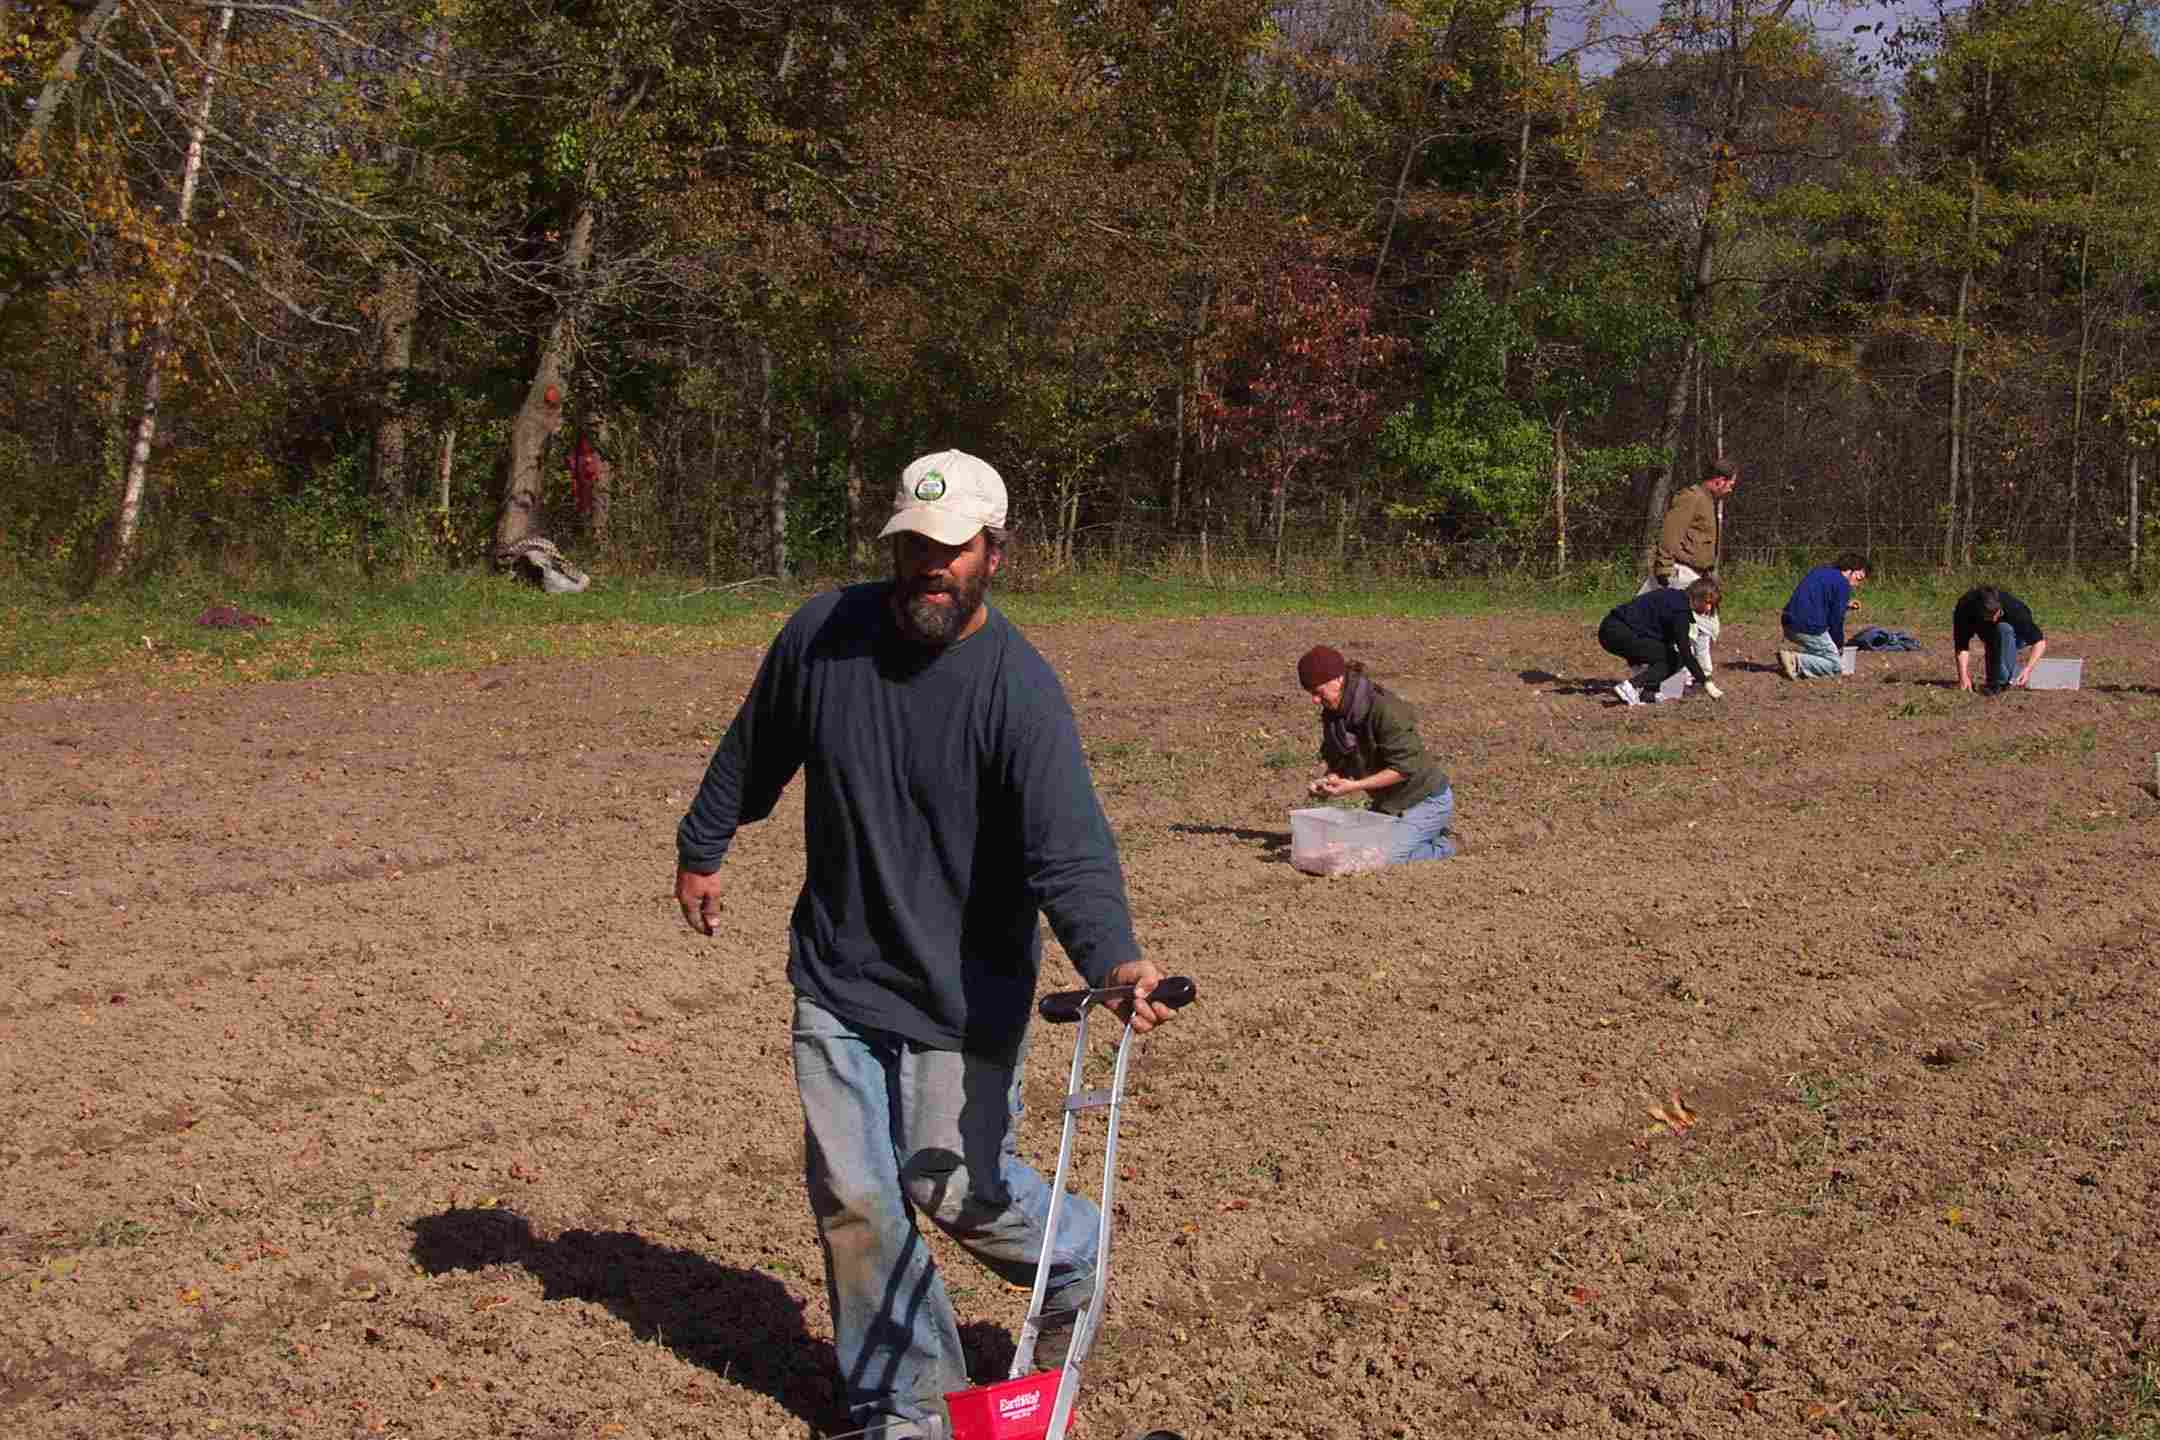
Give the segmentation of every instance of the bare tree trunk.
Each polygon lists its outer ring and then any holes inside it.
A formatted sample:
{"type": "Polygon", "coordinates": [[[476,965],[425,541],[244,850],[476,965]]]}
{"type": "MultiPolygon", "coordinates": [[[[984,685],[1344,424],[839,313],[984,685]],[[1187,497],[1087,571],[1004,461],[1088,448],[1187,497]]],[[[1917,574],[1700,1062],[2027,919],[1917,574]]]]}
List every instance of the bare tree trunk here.
{"type": "Polygon", "coordinates": [[[2074,386],[2071,464],[2067,500],[2066,568],[2074,575],[2078,568],[2078,512],[2084,453],[2084,440],[2082,428],[2087,374],[2092,338],[2092,321],[2085,280],[2090,243],[2090,224],[2080,243],[2079,344],[2074,386]]]}
{"type": "Polygon", "coordinates": [[[1118,494],[1116,508],[1115,537],[1111,549],[1113,574],[1121,574],[1127,558],[1130,543],[1132,471],[1128,466],[1121,466],[1119,471],[1118,494]]]}
{"type": "Polygon", "coordinates": [[[603,417],[596,421],[594,427],[599,454],[593,467],[590,514],[588,524],[589,537],[597,545],[605,545],[609,534],[615,464],[605,457],[613,447],[611,422],[603,417]]]}
{"type": "Polygon", "coordinates": [[[1278,472],[1274,479],[1272,501],[1273,568],[1277,579],[1285,574],[1285,541],[1286,485],[1284,476],[1278,472]]]}
{"type": "Polygon", "coordinates": [[[864,480],[861,452],[861,438],[864,422],[864,407],[850,397],[847,421],[846,503],[850,561],[858,565],[868,559],[870,547],[869,527],[865,513],[864,480]]]}
{"type": "Polygon", "coordinates": [[[2073,574],[2078,570],[2079,507],[2085,448],[2083,425],[2088,373],[2092,366],[2094,323],[2088,283],[2093,218],[2099,184],[2097,170],[2088,188],[2085,222],[2079,248],[2079,344],[2074,385],[2071,473],[2069,478],[2066,547],[2066,566],[2073,574]]]}
{"type": "Polygon", "coordinates": [[[1967,430],[1962,446],[1964,478],[1964,490],[1961,563],[1968,570],[1972,565],[1977,516],[1977,471],[1971,434],[1971,407],[1968,403],[1966,416],[1967,430]]]}
{"type": "MultiPolygon", "coordinates": [[[[1531,146],[1532,130],[1529,89],[1525,86],[1523,110],[1518,129],[1518,146],[1511,232],[1501,303],[1503,307],[1510,304],[1520,288],[1524,254],[1527,217],[1527,176],[1531,146]]],[[[1523,54],[1528,55],[1535,24],[1535,0],[1524,0],[1522,11],[1523,54]]],[[[1506,355],[1503,350],[1502,365],[1504,369],[1506,355]]]]}
{"type": "MultiPolygon", "coordinates": [[[[2090,248],[2101,173],[2096,163],[2086,192],[2086,210],[2079,248],[2079,350],[2076,370],[2066,556],[2067,568],[2074,574],[2078,567],[2078,511],[2084,452],[2082,424],[2087,374],[2091,355],[2093,326],[2088,284],[2090,248]]],[[[2134,29],[2142,18],[2143,4],[2133,3],[2125,8],[2109,60],[2111,70],[2134,29]]],[[[2109,92],[2104,90],[2095,111],[2091,138],[2098,142],[2105,122],[2109,92]]]]}
{"type": "MultiPolygon", "coordinates": [[[[118,12],[118,0],[98,0],[49,74],[32,113],[30,128],[17,154],[19,163],[27,167],[40,164],[45,136],[55,117],[64,105],[67,93],[77,75],[85,51],[98,43],[105,28],[118,12]]],[[[4,33],[11,36],[15,33],[11,26],[4,33]]],[[[222,36],[212,43],[222,46],[222,36]]]]}
{"type": "MultiPolygon", "coordinates": [[[[177,315],[180,278],[177,269],[167,281],[145,351],[143,401],[123,483],[112,543],[102,574],[109,579],[123,572],[137,542],[148,461],[157,431],[163,364],[170,345],[171,327],[177,315]]],[[[220,8],[206,48],[203,84],[191,121],[174,221],[175,231],[184,231],[189,222],[198,185],[217,72],[221,65],[234,16],[232,7],[220,8]]]]}
{"type": "Polygon", "coordinates": [[[1174,446],[1167,501],[1167,518],[1172,535],[1177,533],[1181,516],[1186,475],[1186,456],[1190,423],[1191,395],[1197,384],[1198,363],[1196,342],[1189,336],[1185,342],[1185,363],[1180,365],[1180,377],[1174,405],[1174,446]],[[1187,383],[1188,374],[1194,377],[1192,383],[1187,383]]]}
{"type": "Polygon", "coordinates": [[[760,379],[758,426],[760,463],[768,470],[768,563],[775,578],[787,578],[789,563],[786,533],[790,495],[789,480],[783,456],[779,453],[774,414],[774,368],[770,346],[761,336],[756,342],[760,379]]]}
{"type": "Polygon", "coordinates": [[[1640,551],[1642,570],[1649,572],[1671,496],[1681,430],[1709,316],[1718,233],[1732,185],[1736,145],[1748,110],[1747,46],[1762,27],[1782,22],[1797,0],[1774,0],[1753,16],[1743,4],[1730,6],[1725,45],[1720,57],[1719,86],[1722,92],[1716,132],[1711,136],[1708,190],[1698,229],[1694,268],[1685,311],[1685,342],[1670,385],[1658,445],[1666,459],[1651,489],[1640,551]]]}
{"type": "MultiPolygon", "coordinates": [[[[789,479],[774,416],[774,365],[769,337],[761,331],[755,342],[760,378],[760,397],[758,413],[759,463],[767,469],[768,563],[775,578],[785,579],[789,572],[787,527],[790,498],[789,479]]],[[[777,85],[786,87],[797,52],[799,31],[791,24],[776,74],[777,85]]]]}
{"type": "MultiPolygon", "coordinates": [[[[1942,563],[1946,571],[1956,563],[1955,546],[1958,534],[1960,484],[1969,487],[1970,461],[1964,450],[1967,443],[1966,367],[1970,346],[1968,327],[1977,256],[1982,180],[1982,157],[1986,141],[1987,114],[1992,100],[1993,61],[1987,66],[1977,122],[1982,129],[1968,158],[1969,184],[1965,258],[1961,270],[1953,333],[1953,354],[1948,465],[1950,498],[1942,563]]],[[[1969,556],[1971,519],[1966,517],[1967,552],[1969,556]]]]}
{"type": "Polygon", "coordinates": [[[1664,514],[1671,501],[1681,428],[1686,415],[1708,313],[1715,258],[1724,158],[1727,147],[1719,142],[1713,159],[1709,198],[1698,226],[1695,262],[1685,315],[1686,340],[1668,392],[1658,445],[1665,458],[1649,495],[1639,565],[1645,575],[1650,571],[1662,531],[1664,514]]]}
{"type": "MultiPolygon", "coordinates": [[[[1176,534],[1182,516],[1192,409],[1203,379],[1201,344],[1210,322],[1214,290],[1213,273],[1203,273],[1192,325],[1184,341],[1185,351],[1175,409],[1176,432],[1168,499],[1168,516],[1171,533],[1176,534]]],[[[1234,70],[1226,67],[1211,128],[1208,187],[1203,210],[1203,231],[1212,232],[1219,199],[1221,176],[1221,142],[1224,117],[1231,93],[1234,70]]]]}
{"type": "MultiPolygon", "coordinates": [[[[121,307],[110,307],[93,342],[95,369],[100,379],[94,423],[95,429],[95,483],[99,489],[116,497],[123,493],[133,428],[128,415],[132,367],[128,344],[128,326],[121,307]]],[[[102,565],[106,556],[98,552],[95,563],[102,565]]]]}
{"type": "MultiPolygon", "coordinates": [[[[1969,256],[1961,273],[1954,322],[1948,463],[1949,495],[1942,563],[1946,571],[1955,565],[1955,548],[1959,530],[1959,496],[1968,468],[1965,462],[1965,375],[1968,345],[1966,329],[1973,283],[1973,263],[1969,256]]],[[[1969,197],[1967,232],[1968,246],[1977,241],[1980,185],[1975,161],[1969,197]]]]}
{"type": "Polygon", "coordinates": [[[2129,534],[2129,586],[2133,594],[2142,594],[2144,588],[2141,561],[2142,522],[2140,508],[2140,453],[2133,449],[2128,456],[2127,473],[2129,534]]]}
{"type": "Polygon", "coordinates": [[[1698,348],[1693,379],[1692,423],[1689,427],[1690,441],[1690,475],[1702,474],[1702,457],[1703,437],[1706,420],[1704,399],[1705,391],[1704,375],[1706,355],[1698,348]]]}
{"type": "Polygon", "coordinates": [[[719,517],[722,509],[722,416],[718,405],[711,410],[710,449],[708,461],[705,514],[705,559],[704,578],[709,582],[719,574],[718,558],[719,517]]]}
{"type": "Polygon", "coordinates": [[[1567,490],[1568,464],[1565,429],[1566,417],[1564,413],[1557,417],[1553,426],[1553,465],[1556,537],[1556,574],[1565,575],[1568,563],[1567,542],[1567,490]]]}
{"type": "MultiPolygon", "coordinates": [[[[1678,438],[1687,407],[1688,379],[1700,338],[1691,325],[1667,397],[1665,412],[1660,431],[1659,447],[1665,458],[1653,482],[1646,509],[1646,521],[1640,551],[1640,568],[1645,575],[1651,570],[1662,531],[1664,514],[1671,502],[1678,438]]],[[[1699,274],[1707,262],[1709,241],[1706,228],[1698,243],[1699,274]]],[[[1690,314],[1695,308],[1691,301],[1690,314]]]]}
{"type": "Polygon", "coordinates": [[[419,298],[419,276],[411,267],[394,266],[385,274],[378,302],[378,376],[382,407],[375,434],[373,492],[384,513],[395,523],[402,520],[412,495],[407,473],[407,450],[412,421],[405,408],[419,298]]]}
{"type": "MultiPolygon", "coordinates": [[[[1368,315],[1376,313],[1377,297],[1398,221],[1405,208],[1408,185],[1418,154],[1444,132],[1432,132],[1422,135],[1413,133],[1407,141],[1390,197],[1389,212],[1375,260],[1367,297],[1368,315]]],[[[1426,83],[1418,105],[1410,117],[1414,121],[1422,119],[1430,105],[1440,75],[1452,68],[1453,41],[1460,18],[1460,10],[1450,11],[1449,28],[1436,48],[1434,59],[1438,62],[1426,83]]]]}
{"type": "Polygon", "coordinates": [[[592,256],[597,207],[591,197],[596,174],[588,167],[585,190],[577,203],[560,265],[569,289],[540,338],[538,363],[511,431],[505,490],[496,532],[498,549],[533,535],[544,489],[543,463],[549,438],[563,427],[561,392],[565,363],[581,303],[580,292],[592,256]]]}
{"type": "Polygon", "coordinates": [[[451,486],[457,426],[454,421],[446,425],[441,439],[438,468],[438,510],[447,516],[451,506],[451,486]]]}

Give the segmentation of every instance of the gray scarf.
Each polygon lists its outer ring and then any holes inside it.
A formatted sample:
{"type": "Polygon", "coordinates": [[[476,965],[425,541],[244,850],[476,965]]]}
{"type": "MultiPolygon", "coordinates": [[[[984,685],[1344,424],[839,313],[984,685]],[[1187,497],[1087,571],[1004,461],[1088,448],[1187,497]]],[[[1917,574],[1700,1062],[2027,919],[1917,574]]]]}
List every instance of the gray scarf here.
{"type": "Polygon", "coordinates": [[[1362,670],[1352,670],[1345,674],[1340,710],[1322,711],[1322,749],[1333,765],[1339,756],[1362,767],[1363,759],[1361,733],[1368,722],[1378,688],[1362,670]]]}

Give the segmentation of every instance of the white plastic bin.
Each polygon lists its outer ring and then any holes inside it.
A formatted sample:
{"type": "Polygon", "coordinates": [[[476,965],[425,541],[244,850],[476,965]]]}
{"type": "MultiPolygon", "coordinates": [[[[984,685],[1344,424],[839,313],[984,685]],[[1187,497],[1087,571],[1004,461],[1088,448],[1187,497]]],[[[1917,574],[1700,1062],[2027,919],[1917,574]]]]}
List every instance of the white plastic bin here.
{"type": "Polygon", "coordinates": [[[1321,807],[1292,810],[1292,863],[1298,870],[1317,875],[1353,874],[1384,867],[1395,829],[1401,822],[1395,817],[1368,810],[1321,807]]]}
{"type": "Polygon", "coordinates": [[[1840,659],[1841,674],[1849,676],[1855,674],[1858,650],[1856,646],[1843,646],[1840,659]]]}
{"type": "Polygon", "coordinates": [[[1688,671],[1683,669],[1673,673],[1660,685],[1658,693],[1663,701],[1668,702],[1678,701],[1682,698],[1692,678],[1688,671]]]}
{"type": "Polygon", "coordinates": [[[2028,688],[2036,690],[2076,690],[2081,688],[2082,659],[2043,657],[2033,664],[2027,682],[2028,688]]]}

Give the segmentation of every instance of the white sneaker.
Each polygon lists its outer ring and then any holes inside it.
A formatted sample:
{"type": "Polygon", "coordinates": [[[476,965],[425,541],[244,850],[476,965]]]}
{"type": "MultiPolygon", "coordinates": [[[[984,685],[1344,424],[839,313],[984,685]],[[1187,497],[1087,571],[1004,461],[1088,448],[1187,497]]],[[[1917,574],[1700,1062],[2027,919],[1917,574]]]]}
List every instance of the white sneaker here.
{"type": "Polygon", "coordinates": [[[1644,703],[1636,687],[1630,682],[1625,680],[1614,686],[1613,693],[1627,706],[1639,706],[1644,703]]]}

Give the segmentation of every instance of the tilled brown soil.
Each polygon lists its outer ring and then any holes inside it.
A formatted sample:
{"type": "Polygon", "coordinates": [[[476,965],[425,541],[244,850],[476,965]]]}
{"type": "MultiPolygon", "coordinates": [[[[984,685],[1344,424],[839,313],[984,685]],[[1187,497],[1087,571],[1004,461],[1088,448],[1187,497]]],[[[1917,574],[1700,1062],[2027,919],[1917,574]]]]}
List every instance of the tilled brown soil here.
{"type": "MultiPolygon", "coordinates": [[[[1948,691],[1946,653],[1865,658],[1855,680],[1796,687],[1773,674],[1769,633],[1727,632],[1724,701],[1625,711],[1591,688],[1616,670],[1577,625],[1519,619],[1318,624],[1255,620],[1037,628],[1078,709],[1150,953],[1201,982],[1203,1001],[1145,1048],[1127,1121],[1111,1326],[1083,1399],[1085,1435],[1107,1440],[1153,1425],[1200,1437],[2083,1433],[2127,1416],[2160,1366],[2160,1148],[2149,1111],[2160,1074],[2160,668],[2151,625],[2055,635],[2055,653],[2086,656],[2086,691],[1983,700],[1948,691]],[[1450,863],[1316,881],[1285,863],[1314,723],[1290,666],[1317,639],[1362,656],[1414,701],[1455,782],[1467,850],[1450,863]]],[[[802,1196],[780,956],[804,843],[792,798],[732,856],[729,933],[692,937],[669,900],[673,827],[758,659],[746,651],[704,657],[77,699],[9,708],[0,781],[0,1432],[12,1436],[805,1436],[839,1424],[819,1255],[802,1196]]],[[[947,1272],[983,1374],[1002,1365],[1023,1298],[950,1254],[947,1272]]],[[[1064,1058],[1059,1033],[1037,1037],[1029,1148],[1045,1157],[1064,1058]]]]}

